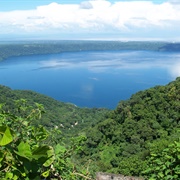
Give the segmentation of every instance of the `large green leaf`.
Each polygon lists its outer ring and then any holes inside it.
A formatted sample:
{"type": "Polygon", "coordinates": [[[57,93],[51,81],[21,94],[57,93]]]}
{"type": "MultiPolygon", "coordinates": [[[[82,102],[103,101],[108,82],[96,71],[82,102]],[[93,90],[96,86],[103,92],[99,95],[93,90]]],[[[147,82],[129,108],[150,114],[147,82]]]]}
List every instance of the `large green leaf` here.
{"type": "Polygon", "coordinates": [[[8,144],[12,142],[13,141],[13,137],[10,130],[8,126],[0,126],[0,146],[3,146],[8,144]]]}
{"type": "Polygon", "coordinates": [[[33,151],[33,153],[32,154],[34,159],[38,160],[38,159],[43,157],[48,158],[48,151],[51,150],[51,147],[46,145],[38,147],[33,151]]]}
{"type": "Polygon", "coordinates": [[[11,172],[7,172],[5,178],[8,179],[13,179],[13,173],[11,172]]]}
{"type": "Polygon", "coordinates": [[[18,145],[17,149],[18,147],[18,151],[15,151],[15,153],[22,157],[29,159],[27,160],[32,160],[32,153],[30,147],[31,146],[27,143],[22,142],[18,145]]]}

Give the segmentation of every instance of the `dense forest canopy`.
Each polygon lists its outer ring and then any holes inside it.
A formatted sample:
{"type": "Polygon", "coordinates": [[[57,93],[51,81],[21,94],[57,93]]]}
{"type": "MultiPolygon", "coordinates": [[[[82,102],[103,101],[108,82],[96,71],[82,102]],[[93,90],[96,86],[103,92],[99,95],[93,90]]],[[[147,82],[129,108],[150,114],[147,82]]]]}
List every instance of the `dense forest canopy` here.
{"type": "MultiPolygon", "coordinates": [[[[150,179],[179,179],[180,169],[179,164],[180,140],[179,142],[180,128],[180,78],[179,78],[165,86],[157,86],[137,93],[131,96],[130,100],[120,101],[115,110],[102,109],[96,108],[79,108],[72,104],[64,103],[55,100],[49,97],[31,91],[17,90],[13,90],[4,86],[0,86],[0,103],[3,104],[3,112],[11,112],[17,116],[17,105],[16,101],[35,109],[36,105],[35,102],[44,106],[43,113],[41,119],[34,119],[31,125],[41,125],[49,129],[56,128],[62,131],[64,141],[67,146],[70,137],[77,137],[77,135],[83,135],[85,138],[81,147],[73,157],[72,161],[79,167],[83,164],[88,165],[88,171],[93,177],[97,171],[102,171],[127,175],[141,176],[150,179]]],[[[27,114],[24,112],[23,117],[27,114]]]]}
{"type": "MultiPolygon", "coordinates": [[[[116,109],[110,112],[105,120],[96,124],[95,126],[91,127],[86,131],[87,139],[86,145],[84,146],[84,150],[81,155],[83,160],[91,159],[94,163],[92,168],[101,171],[107,171],[115,173],[122,173],[120,174],[143,176],[143,171],[150,166],[148,160],[151,156],[151,153],[160,154],[164,148],[175,141],[179,142],[180,124],[180,78],[177,78],[176,81],[172,82],[165,86],[157,86],[144,91],[139,92],[135,94],[128,100],[119,102],[119,103],[116,109]]],[[[153,174],[153,170],[148,176],[153,174]]]]}
{"type": "Polygon", "coordinates": [[[102,121],[106,115],[110,110],[103,108],[80,108],[70,103],[66,103],[58,101],[52,98],[29,90],[13,90],[8,87],[0,85],[0,103],[5,103],[4,109],[9,110],[10,110],[14,108],[14,101],[17,100],[22,99],[26,99],[28,105],[32,105],[35,103],[43,104],[44,108],[45,108],[45,112],[42,116],[41,120],[36,121],[33,123],[38,124],[40,124],[48,128],[54,127],[57,126],[64,132],[64,131],[69,134],[74,133],[78,133],[80,129],[82,129],[90,125],[94,125],[98,122],[102,121]]]}

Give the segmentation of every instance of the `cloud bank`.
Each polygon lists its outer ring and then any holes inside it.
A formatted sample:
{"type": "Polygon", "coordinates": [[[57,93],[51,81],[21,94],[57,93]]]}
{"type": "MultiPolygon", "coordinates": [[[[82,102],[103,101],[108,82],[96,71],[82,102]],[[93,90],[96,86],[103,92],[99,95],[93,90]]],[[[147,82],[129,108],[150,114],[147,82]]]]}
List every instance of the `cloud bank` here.
{"type": "Polygon", "coordinates": [[[94,0],[92,1],[85,1],[78,4],[59,4],[55,2],[48,5],[40,6],[32,10],[11,11],[7,12],[0,12],[0,34],[22,34],[20,33],[29,34],[64,34],[83,34],[118,34],[118,36],[123,37],[157,38],[157,37],[173,39],[177,39],[177,31],[180,30],[180,5],[179,0],[170,0],[161,4],[155,4],[149,1],[127,1],[111,3],[106,0],[94,0]]]}

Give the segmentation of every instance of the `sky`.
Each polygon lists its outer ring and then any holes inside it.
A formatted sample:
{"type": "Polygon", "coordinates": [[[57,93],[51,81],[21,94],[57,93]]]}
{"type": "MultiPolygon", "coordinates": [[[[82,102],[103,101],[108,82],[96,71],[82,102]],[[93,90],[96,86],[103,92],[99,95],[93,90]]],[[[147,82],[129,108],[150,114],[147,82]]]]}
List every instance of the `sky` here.
{"type": "Polygon", "coordinates": [[[135,40],[147,40],[170,41],[180,41],[180,0],[103,0],[25,0],[27,1],[19,0],[2,0],[0,3],[0,40],[18,40],[27,39],[31,40],[35,39],[40,40],[46,40],[50,39],[55,40],[122,40],[126,41],[135,40]]]}

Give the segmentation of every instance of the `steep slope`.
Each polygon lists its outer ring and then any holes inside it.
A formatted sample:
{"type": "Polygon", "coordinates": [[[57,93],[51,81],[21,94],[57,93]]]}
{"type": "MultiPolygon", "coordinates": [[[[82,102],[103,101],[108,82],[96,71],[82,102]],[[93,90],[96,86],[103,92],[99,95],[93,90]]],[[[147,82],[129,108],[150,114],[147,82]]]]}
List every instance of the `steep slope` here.
{"type": "Polygon", "coordinates": [[[165,86],[157,86],[144,91],[139,92],[135,94],[127,101],[121,101],[115,110],[109,113],[108,118],[87,130],[87,142],[80,156],[80,157],[86,161],[89,159],[93,162],[91,167],[93,171],[106,171],[130,175],[135,175],[139,176],[146,167],[147,165],[145,160],[149,154],[151,148],[156,148],[161,150],[168,144],[179,138],[180,123],[180,78],[179,78],[165,86]]]}
{"type": "Polygon", "coordinates": [[[5,104],[5,109],[8,110],[13,110],[14,108],[14,103],[12,103],[16,100],[23,99],[27,100],[27,104],[32,106],[35,102],[43,105],[45,109],[45,113],[42,117],[40,121],[34,122],[43,125],[47,127],[53,127],[55,126],[62,130],[65,134],[74,135],[74,136],[81,132],[82,129],[90,125],[95,125],[98,121],[102,121],[109,110],[100,108],[80,108],[74,105],[69,103],[65,103],[61,102],[49,97],[32,91],[26,90],[13,90],[8,87],[0,85],[0,104],[5,104]]]}
{"type": "Polygon", "coordinates": [[[13,111],[14,107],[12,102],[21,98],[26,99],[28,104],[31,105],[36,102],[44,105],[46,112],[41,121],[33,122],[50,127],[58,126],[66,135],[68,137],[76,136],[77,134],[82,133],[86,135],[87,139],[78,156],[72,158],[80,159],[80,164],[84,164],[86,165],[90,163],[89,168],[92,174],[98,171],[102,171],[122,174],[127,175],[141,176],[148,166],[148,160],[152,151],[158,154],[166,147],[175,140],[179,141],[180,131],[180,77],[174,81],[165,86],[157,86],[144,91],[141,91],[133,95],[129,100],[120,102],[115,110],[111,111],[106,109],[101,109],[95,108],[91,109],[87,108],[79,108],[74,105],[60,102],[46,96],[30,91],[12,90],[9,88],[4,86],[0,86],[0,104],[5,103],[5,109],[13,111]]]}

